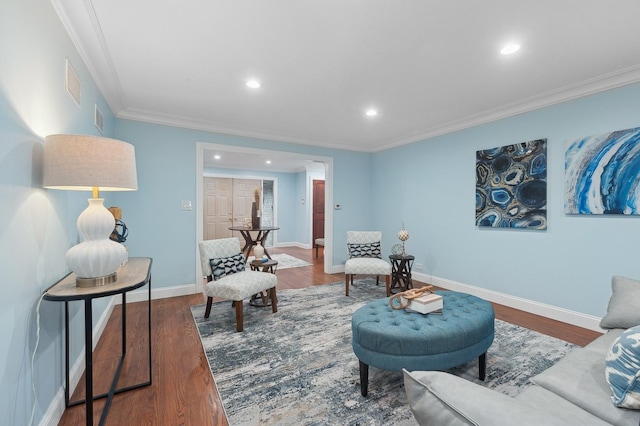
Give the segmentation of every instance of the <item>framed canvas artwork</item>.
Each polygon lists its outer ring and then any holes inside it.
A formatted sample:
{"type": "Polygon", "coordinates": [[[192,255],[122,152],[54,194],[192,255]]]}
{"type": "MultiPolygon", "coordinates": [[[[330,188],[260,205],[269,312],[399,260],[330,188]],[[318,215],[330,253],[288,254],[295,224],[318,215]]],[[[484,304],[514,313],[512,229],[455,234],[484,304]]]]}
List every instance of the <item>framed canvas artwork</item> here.
{"type": "Polygon", "coordinates": [[[547,228],[546,206],[547,192],[547,167],[546,138],[537,140],[489,149],[476,151],[476,223],[477,227],[516,228],[543,230],[547,228]]]}
{"type": "Polygon", "coordinates": [[[605,215],[640,215],[640,127],[585,137],[567,141],[565,155],[565,213],[570,214],[605,215]]]}

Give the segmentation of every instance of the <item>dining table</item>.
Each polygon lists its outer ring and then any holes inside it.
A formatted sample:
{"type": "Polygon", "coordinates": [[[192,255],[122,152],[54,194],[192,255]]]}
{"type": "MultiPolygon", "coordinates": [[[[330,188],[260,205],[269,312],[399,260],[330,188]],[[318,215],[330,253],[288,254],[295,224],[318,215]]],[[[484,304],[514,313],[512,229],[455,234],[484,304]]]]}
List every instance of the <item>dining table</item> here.
{"type": "Polygon", "coordinates": [[[230,231],[239,231],[243,238],[244,238],[245,244],[242,250],[246,261],[251,253],[251,249],[259,243],[263,246],[265,255],[270,259],[272,259],[265,245],[265,241],[271,231],[279,230],[279,227],[271,226],[261,226],[256,228],[240,226],[233,226],[228,228],[230,231]]]}

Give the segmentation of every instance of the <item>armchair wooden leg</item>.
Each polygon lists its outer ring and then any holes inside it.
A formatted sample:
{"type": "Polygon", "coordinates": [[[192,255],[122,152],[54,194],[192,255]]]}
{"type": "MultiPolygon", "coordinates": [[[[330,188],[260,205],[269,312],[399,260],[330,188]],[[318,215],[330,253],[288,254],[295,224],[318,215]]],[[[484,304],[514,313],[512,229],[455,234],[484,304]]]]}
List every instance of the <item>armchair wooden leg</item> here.
{"type": "Polygon", "coordinates": [[[244,301],[240,300],[238,301],[234,301],[236,314],[236,324],[237,332],[242,332],[243,330],[243,302],[244,301]]]}
{"type": "Polygon", "coordinates": [[[386,281],[386,296],[389,297],[391,296],[391,289],[390,280],[391,276],[390,275],[386,275],[385,277],[386,281]]]}
{"type": "Polygon", "coordinates": [[[275,313],[277,312],[277,302],[276,287],[272,287],[274,288],[269,289],[269,291],[271,302],[272,308],[272,312],[275,313]]]}
{"type": "Polygon", "coordinates": [[[352,280],[352,275],[348,274],[345,274],[345,295],[348,296],[349,296],[350,278],[350,276],[352,280]]]}
{"type": "Polygon", "coordinates": [[[204,316],[205,318],[209,318],[210,313],[212,305],[212,297],[208,297],[204,316]]]}

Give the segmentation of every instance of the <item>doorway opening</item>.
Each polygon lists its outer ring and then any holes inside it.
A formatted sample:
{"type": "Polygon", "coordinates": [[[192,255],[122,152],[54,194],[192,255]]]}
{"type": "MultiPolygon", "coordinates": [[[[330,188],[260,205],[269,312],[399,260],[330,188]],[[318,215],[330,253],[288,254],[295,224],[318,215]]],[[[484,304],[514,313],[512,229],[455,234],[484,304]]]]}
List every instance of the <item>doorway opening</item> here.
{"type": "MultiPolygon", "coordinates": [[[[252,221],[252,207],[256,198],[256,191],[259,202],[260,222],[261,226],[274,226],[275,218],[274,188],[275,184],[274,180],[262,179],[250,179],[210,175],[206,173],[203,177],[203,230],[202,239],[206,240],[233,237],[242,238],[237,231],[230,231],[230,227],[246,226],[247,221],[252,221]]],[[[273,232],[269,234],[265,242],[266,247],[271,247],[275,244],[273,232]]]]}
{"type": "MultiPolygon", "coordinates": [[[[201,203],[204,196],[204,183],[205,157],[215,151],[222,151],[229,156],[229,163],[237,164],[236,169],[255,174],[260,172],[254,172],[255,169],[247,166],[252,158],[260,158],[264,163],[264,159],[277,157],[279,160],[307,164],[319,165],[324,169],[325,191],[325,223],[324,232],[325,240],[324,263],[324,272],[330,274],[338,271],[333,271],[332,247],[333,223],[333,171],[333,158],[309,154],[305,154],[226,145],[197,142],[196,147],[196,197],[197,203],[201,203]]],[[[204,229],[203,206],[196,206],[196,245],[195,249],[197,252],[197,243],[203,239],[204,229]]],[[[277,208],[275,204],[278,196],[277,181],[275,179],[273,189],[274,197],[274,225],[283,227],[277,223],[277,208]]],[[[195,255],[196,278],[202,276],[200,269],[199,255],[195,255]]],[[[308,232],[306,240],[312,237],[311,225],[308,232]]],[[[314,241],[305,242],[311,248],[314,241]]]]}

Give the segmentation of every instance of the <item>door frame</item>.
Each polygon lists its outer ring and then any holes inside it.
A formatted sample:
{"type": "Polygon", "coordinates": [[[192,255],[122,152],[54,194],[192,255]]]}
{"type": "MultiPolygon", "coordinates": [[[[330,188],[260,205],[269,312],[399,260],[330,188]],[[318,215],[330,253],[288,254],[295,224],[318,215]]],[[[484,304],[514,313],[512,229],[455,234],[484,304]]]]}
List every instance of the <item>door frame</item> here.
{"type": "Polygon", "coordinates": [[[200,204],[203,198],[204,150],[216,150],[216,149],[238,153],[248,153],[267,156],[276,153],[281,157],[303,160],[310,160],[323,163],[325,167],[325,239],[324,272],[328,274],[333,273],[332,256],[333,230],[333,187],[334,159],[331,157],[282,151],[261,149],[229,145],[200,142],[196,142],[196,156],[195,160],[196,180],[196,196],[195,205],[196,215],[195,250],[196,292],[202,291],[201,279],[202,275],[198,248],[198,244],[203,234],[203,210],[200,204]]]}

